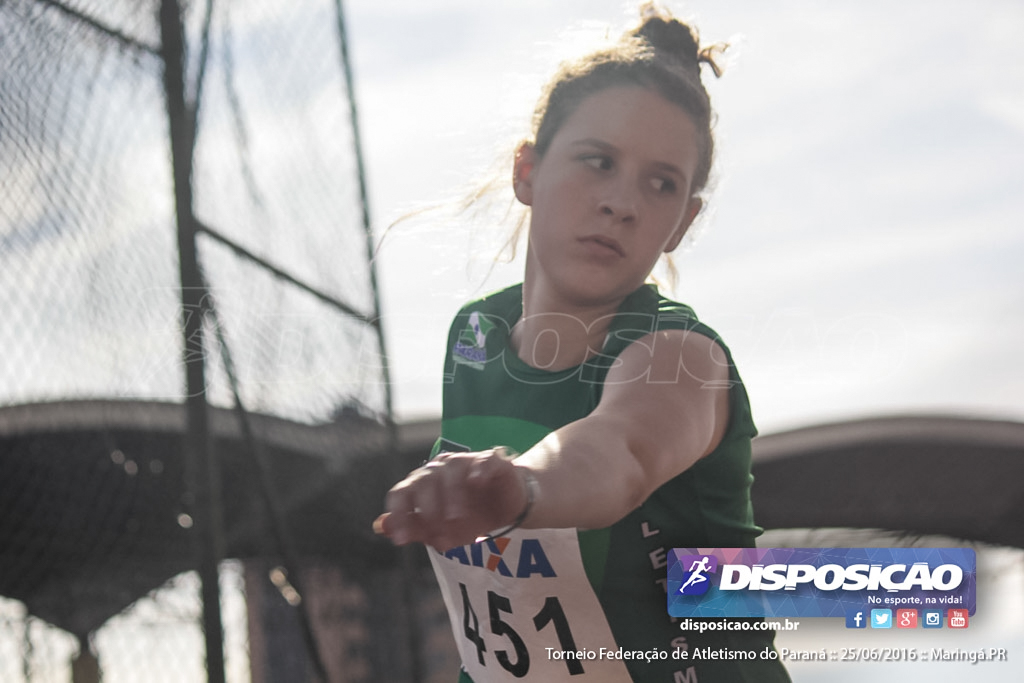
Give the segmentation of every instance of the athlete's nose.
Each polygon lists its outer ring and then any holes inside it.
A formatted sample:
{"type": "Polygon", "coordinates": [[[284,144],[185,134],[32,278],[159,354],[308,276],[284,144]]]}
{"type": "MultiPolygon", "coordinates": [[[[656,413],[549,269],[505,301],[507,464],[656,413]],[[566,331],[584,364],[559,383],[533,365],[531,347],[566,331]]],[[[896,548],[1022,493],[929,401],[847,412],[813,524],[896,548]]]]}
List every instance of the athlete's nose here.
{"type": "Polygon", "coordinates": [[[618,221],[629,222],[635,220],[637,213],[637,199],[635,185],[626,178],[624,173],[609,182],[599,202],[599,209],[602,214],[614,217],[618,221]]]}

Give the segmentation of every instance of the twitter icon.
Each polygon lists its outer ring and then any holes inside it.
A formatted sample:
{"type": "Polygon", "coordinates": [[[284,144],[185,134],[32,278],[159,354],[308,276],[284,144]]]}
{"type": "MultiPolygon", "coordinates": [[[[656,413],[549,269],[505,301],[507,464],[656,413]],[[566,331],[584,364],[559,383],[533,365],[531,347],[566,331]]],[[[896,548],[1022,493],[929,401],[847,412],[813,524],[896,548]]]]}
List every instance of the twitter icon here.
{"type": "Polygon", "coordinates": [[[890,609],[871,609],[871,627],[877,629],[892,629],[892,613],[890,609]]]}

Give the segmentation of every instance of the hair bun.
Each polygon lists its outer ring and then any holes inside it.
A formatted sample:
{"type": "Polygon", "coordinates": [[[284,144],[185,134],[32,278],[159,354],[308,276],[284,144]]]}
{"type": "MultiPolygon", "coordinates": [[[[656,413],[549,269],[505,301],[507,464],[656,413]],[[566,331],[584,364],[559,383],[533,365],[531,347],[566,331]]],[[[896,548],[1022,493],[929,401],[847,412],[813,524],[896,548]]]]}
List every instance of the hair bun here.
{"type": "Polygon", "coordinates": [[[640,10],[642,23],[630,35],[644,39],[657,53],[673,57],[685,65],[698,71],[702,63],[708,64],[716,77],[721,76],[721,69],[715,59],[728,46],[721,44],[712,45],[701,48],[699,44],[699,36],[690,26],[666,14],[653,3],[646,3],[640,10]]]}

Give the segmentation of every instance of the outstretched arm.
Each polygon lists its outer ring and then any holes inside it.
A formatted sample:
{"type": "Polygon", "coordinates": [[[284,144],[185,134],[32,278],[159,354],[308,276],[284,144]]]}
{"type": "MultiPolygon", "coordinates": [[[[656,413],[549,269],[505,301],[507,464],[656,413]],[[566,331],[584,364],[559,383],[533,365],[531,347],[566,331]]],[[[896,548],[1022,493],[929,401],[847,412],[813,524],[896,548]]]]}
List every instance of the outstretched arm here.
{"type": "Polygon", "coordinates": [[[653,333],[628,346],[606,377],[601,402],[590,415],[558,429],[513,461],[498,449],[479,453],[446,454],[410,474],[387,494],[387,511],[375,525],[398,544],[419,541],[442,549],[473,542],[478,536],[512,523],[527,506],[528,490],[524,469],[534,476],[540,489],[522,525],[528,528],[600,528],[613,524],[641,504],[658,487],[685,470],[717,446],[727,427],[729,374],[725,353],[713,340],[696,333],[676,330],[653,333]]]}

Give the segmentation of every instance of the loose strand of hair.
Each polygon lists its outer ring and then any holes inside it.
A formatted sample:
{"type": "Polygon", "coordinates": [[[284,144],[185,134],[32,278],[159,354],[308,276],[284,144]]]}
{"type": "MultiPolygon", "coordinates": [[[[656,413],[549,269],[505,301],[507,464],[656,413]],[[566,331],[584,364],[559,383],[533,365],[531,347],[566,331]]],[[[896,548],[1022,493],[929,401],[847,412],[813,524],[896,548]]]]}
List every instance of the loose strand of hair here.
{"type": "Polygon", "coordinates": [[[707,64],[716,78],[721,78],[723,72],[723,68],[719,62],[721,58],[729,47],[729,43],[718,42],[702,47],[698,53],[698,63],[707,64]]]}

